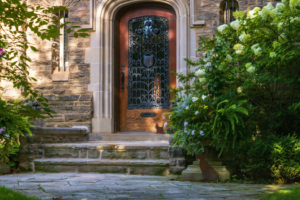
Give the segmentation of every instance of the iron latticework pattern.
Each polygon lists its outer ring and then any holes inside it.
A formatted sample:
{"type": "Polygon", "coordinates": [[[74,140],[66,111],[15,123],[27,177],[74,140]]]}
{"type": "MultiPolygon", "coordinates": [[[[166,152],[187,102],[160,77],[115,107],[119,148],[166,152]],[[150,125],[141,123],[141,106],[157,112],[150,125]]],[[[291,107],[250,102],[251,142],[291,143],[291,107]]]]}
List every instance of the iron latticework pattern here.
{"type": "Polygon", "coordinates": [[[169,91],[167,87],[169,84],[169,26],[167,18],[156,16],[145,16],[132,19],[129,22],[129,52],[128,75],[128,109],[138,109],[161,108],[169,108],[169,91]]]}

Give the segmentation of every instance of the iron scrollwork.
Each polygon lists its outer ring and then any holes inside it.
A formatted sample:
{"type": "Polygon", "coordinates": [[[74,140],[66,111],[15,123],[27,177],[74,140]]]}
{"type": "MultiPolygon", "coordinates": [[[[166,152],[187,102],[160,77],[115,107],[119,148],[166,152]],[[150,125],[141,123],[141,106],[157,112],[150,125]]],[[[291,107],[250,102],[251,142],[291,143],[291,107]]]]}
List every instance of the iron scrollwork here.
{"type": "Polygon", "coordinates": [[[169,24],[167,18],[158,16],[143,16],[129,20],[129,43],[128,84],[128,109],[138,109],[161,108],[169,108],[169,91],[167,87],[169,84],[169,24]]]}

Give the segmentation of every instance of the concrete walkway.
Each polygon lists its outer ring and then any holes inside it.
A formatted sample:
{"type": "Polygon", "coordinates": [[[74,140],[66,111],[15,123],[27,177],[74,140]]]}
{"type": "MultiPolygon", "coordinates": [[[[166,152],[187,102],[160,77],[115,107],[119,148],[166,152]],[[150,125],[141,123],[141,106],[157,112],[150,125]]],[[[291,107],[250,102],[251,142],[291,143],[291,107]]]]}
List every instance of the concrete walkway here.
{"type": "Polygon", "coordinates": [[[60,199],[64,200],[79,199],[85,200],[102,199],[137,199],[142,200],[165,199],[188,200],[192,199],[203,200],[251,200],[258,199],[266,194],[278,189],[293,187],[292,185],[278,186],[273,185],[233,184],[224,184],[198,183],[175,181],[169,180],[173,177],[153,176],[109,174],[85,173],[54,173],[50,174],[40,173],[26,173],[28,174],[5,175],[0,177],[0,185],[19,191],[25,194],[39,197],[42,199],[60,199]]]}

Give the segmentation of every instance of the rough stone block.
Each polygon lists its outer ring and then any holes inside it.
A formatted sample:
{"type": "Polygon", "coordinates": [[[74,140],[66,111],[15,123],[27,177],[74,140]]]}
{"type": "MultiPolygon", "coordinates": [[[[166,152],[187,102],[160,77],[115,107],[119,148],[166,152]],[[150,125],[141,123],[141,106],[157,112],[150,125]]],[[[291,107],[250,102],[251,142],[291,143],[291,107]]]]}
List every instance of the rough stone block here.
{"type": "Polygon", "coordinates": [[[147,153],[146,151],[136,150],[138,151],[133,151],[115,150],[104,150],[102,153],[102,159],[146,159],[147,157],[147,153]]]}
{"type": "Polygon", "coordinates": [[[180,157],[184,157],[183,149],[180,147],[169,147],[169,155],[171,158],[180,157]]]}
{"type": "Polygon", "coordinates": [[[99,158],[100,153],[99,150],[98,150],[92,149],[94,150],[88,150],[88,157],[91,158],[99,158]]]}
{"type": "Polygon", "coordinates": [[[78,168],[78,172],[89,172],[106,173],[127,173],[127,167],[121,166],[93,166],[89,165],[91,166],[79,166],[78,168]]]}
{"type": "Polygon", "coordinates": [[[79,150],[73,149],[45,149],[45,155],[43,155],[47,158],[79,158],[79,150]]]}
{"type": "Polygon", "coordinates": [[[80,158],[87,158],[87,150],[85,149],[81,149],[80,158]]]}
{"type": "Polygon", "coordinates": [[[130,167],[130,174],[137,174],[154,175],[159,175],[163,176],[166,175],[166,168],[160,167],[130,167]]]}
{"type": "Polygon", "coordinates": [[[71,166],[55,165],[45,165],[35,164],[35,171],[38,172],[50,172],[54,173],[61,172],[74,172],[76,171],[76,167],[75,166],[71,166]]]}
{"type": "Polygon", "coordinates": [[[169,159],[169,166],[176,166],[177,164],[177,159],[169,159]]]}
{"type": "Polygon", "coordinates": [[[91,118],[91,114],[65,114],[65,118],[66,122],[70,121],[75,122],[82,122],[89,121],[91,118]]]}
{"type": "Polygon", "coordinates": [[[170,167],[169,169],[169,173],[172,174],[177,175],[181,175],[181,172],[186,168],[182,167],[170,167]]]}
{"type": "Polygon", "coordinates": [[[152,159],[169,159],[169,156],[167,151],[151,150],[149,152],[149,158],[152,159]]]}
{"type": "Polygon", "coordinates": [[[185,167],[185,160],[183,159],[178,159],[178,166],[185,167]]]}
{"type": "Polygon", "coordinates": [[[5,162],[0,161],[0,174],[6,174],[10,173],[10,167],[4,163],[5,162]]]}
{"type": "Polygon", "coordinates": [[[93,97],[93,95],[81,95],[79,99],[79,101],[91,101],[93,97]]]}

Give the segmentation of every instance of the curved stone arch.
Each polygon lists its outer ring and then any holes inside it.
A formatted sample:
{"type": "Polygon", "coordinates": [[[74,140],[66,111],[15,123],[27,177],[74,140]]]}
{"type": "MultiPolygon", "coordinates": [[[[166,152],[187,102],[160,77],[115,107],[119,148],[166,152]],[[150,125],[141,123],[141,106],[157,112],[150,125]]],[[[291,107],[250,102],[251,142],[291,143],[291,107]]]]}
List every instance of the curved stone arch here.
{"type": "Polygon", "coordinates": [[[144,2],[163,3],[172,6],[175,11],[177,20],[176,40],[177,44],[176,56],[177,62],[176,69],[178,73],[187,73],[187,67],[184,58],[189,58],[190,45],[190,40],[188,40],[190,32],[190,10],[188,1],[184,0],[113,0],[103,0],[97,7],[95,21],[95,32],[91,32],[91,48],[87,48],[85,55],[86,58],[85,62],[91,64],[91,81],[88,87],[88,90],[93,92],[94,106],[94,112],[92,122],[92,132],[96,133],[99,132],[109,133],[114,131],[114,83],[115,67],[114,58],[115,60],[114,51],[115,42],[114,39],[114,21],[120,9],[131,4],[144,2]]]}

